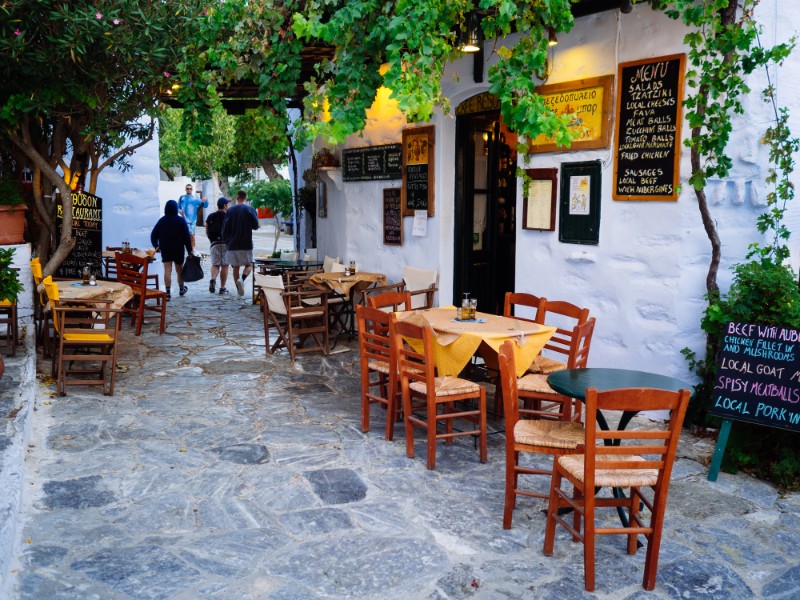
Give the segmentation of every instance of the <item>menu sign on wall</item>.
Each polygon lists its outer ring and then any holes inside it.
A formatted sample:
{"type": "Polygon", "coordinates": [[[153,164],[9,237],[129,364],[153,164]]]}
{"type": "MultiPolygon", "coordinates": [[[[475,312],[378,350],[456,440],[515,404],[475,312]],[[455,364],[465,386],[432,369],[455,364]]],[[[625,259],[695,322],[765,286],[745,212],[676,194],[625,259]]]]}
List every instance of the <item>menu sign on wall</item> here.
{"type": "MultiPolygon", "coordinates": [[[[96,275],[100,273],[102,257],[102,198],[83,192],[72,192],[72,232],[76,242],[71,252],[58,269],[57,276],[67,278],[81,278],[83,266],[89,264],[96,275]]],[[[57,210],[57,235],[60,236],[63,219],[63,209],[60,203],[57,210]]]]}
{"type": "Polygon", "coordinates": [[[402,144],[389,144],[388,145],[374,146],[346,149],[342,150],[343,181],[379,180],[400,179],[402,175],[402,144]]]}
{"type": "Polygon", "coordinates": [[[724,418],[756,423],[777,428],[800,431],[800,330],[773,326],[730,322],[725,325],[721,349],[717,358],[717,373],[713,394],[711,413],[724,418]]]}
{"type": "Polygon", "coordinates": [[[403,129],[403,184],[401,189],[403,212],[403,216],[413,216],[416,210],[425,210],[430,218],[434,215],[434,126],[403,129]]]}
{"type": "Polygon", "coordinates": [[[401,193],[400,188],[388,188],[383,190],[383,243],[386,245],[402,245],[402,216],[401,193]]]}
{"type": "Polygon", "coordinates": [[[617,110],[612,197],[616,200],[657,200],[676,201],[678,196],[681,125],[685,54],[674,55],[619,64],[617,110]]]}

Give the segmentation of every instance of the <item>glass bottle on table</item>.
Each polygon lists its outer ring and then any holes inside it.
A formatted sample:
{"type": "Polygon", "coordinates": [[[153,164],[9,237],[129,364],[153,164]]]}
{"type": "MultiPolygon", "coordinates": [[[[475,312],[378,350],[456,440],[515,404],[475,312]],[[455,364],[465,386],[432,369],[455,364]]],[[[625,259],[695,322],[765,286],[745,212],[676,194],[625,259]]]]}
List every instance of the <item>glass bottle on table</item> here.
{"type": "Polygon", "coordinates": [[[85,285],[89,285],[91,276],[91,269],[89,264],[85,264],[82,270],[82,283],[85,285]]]}
{"type": "Polygon", "coordinates": [[[470,302],[469,293],[463,293],[463,297],[459,314],[459,319],[465,321],[470,319],[470,302]]]}

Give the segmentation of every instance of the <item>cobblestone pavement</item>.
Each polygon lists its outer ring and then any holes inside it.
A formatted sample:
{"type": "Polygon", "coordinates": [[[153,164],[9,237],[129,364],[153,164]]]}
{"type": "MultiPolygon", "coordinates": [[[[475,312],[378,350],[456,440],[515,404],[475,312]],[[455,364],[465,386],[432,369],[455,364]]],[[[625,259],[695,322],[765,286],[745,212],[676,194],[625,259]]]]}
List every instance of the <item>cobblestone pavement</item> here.
{"type": "Polygon", "coordinates": [[[374,410],[371,433],[361,433],[357,347],[326,358],[307,356],[292,364],[285,353],[267,356],[259,312],[246,297],[209,295],[206,280],[190,285],[190,293],[169,303],[167,333],[159,336],[152,318],[138,339],[126,323],[119,357],[128,370],[118,376],[115,396],[108,397],[88,388],[71,388],[67,397],[55,397],[41,360],[26,461],[22,512],[12,569],[11,597],[18,600],[309,599],[581,598],[800,598],[800,496],[779,497],[773,487],[743,475],[721,475],[716,483],[707,482],[704,464],[714,443],[685,433],[671,486],[656,592],[646,593],[641,587],[644,552],[626,556],[623,537],[602,536],[597,550],[597,594],[583,592],[582,547],[559,533],[553,558],[542,556],[544,521],[541,501],[520,499],[512,530],[502,530],[503,434],[490,435],[488,464],[480,464],[471,442],[461,439],[449,447],[439,445],[436,471],[426,471],[421,441],[415,459],[406,458],[401,425],[394,442],[384,441],[380,410],[374,410]]]}

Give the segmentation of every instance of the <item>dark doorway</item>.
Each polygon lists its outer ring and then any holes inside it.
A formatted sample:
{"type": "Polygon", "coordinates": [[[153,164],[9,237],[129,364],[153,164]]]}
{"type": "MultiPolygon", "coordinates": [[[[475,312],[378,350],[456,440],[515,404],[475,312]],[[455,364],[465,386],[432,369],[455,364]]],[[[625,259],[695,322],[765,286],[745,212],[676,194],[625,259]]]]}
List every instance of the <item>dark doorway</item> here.
{"type": "Polygon", "coordinates": [[[503,124],[498,110],[465,114],[460,109],[457,113],[456,127],[454,301],[457,305],[465,292],[478,299],[478,310],[501,315],[506,291],[514,291],[515,265],[516,170],[517,163],[516,135],[503,124]]]}

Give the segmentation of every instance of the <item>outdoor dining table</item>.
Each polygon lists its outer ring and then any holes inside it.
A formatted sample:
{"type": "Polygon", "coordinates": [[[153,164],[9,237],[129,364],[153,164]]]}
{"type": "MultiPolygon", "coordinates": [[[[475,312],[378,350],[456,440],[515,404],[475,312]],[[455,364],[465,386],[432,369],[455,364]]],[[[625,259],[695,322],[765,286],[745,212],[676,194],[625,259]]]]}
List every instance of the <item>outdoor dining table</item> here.
{"type": "MultiPolygon", "coordinates": [[[[83,284],[81,280],[58,280],[59,299],[63,300],[76,301],[84,300],[88,301],[101,299],[106,300],[111,300],[110,308],[121,309],[134,295],[130,286],[114,281],[97,281],[96,285],[83,284]]],[[[40,283],[39,291],[45,294],[44,285],[40,283]]]]}
{"type": "MultiPolygon", "coordinates": [[[[142,250],[134,248],[130,253],[139,258],[146,258],[151,263],[155,261],[155,249],[147,250],[142,250]]],[[[116,253],[124,253],[119,250],[105,250],[101,252],[103,258],[114,259],[116,253]]]]}
{"type": "Polygon", "coordinates": [[[457,319],[457,309],[452,306],[396,313],[400,320],[409,320],[423,326],[430,326],[434,333],[434,356],[438,376],[458,375],[468,364],[472,356],[482,348],[487,348],[495,354],[507,339],[515,342],[516,376],[522,376],[535,359],[557,328],[522,320],[478,312],[475,320],[463,321],[457,319]]]}
{"type": "MultiPolygon", "coordinates": [[[[547,379],[548,384],[558,393],[584,401],[587,389],[594,388],[601,392],[621,388],[652,388],[677,392],[682,389],[692,389],[691,385],[679,379],[659,374],[636,370],[608,368],[585,368],[581,369],[568,369],[551,373],[547,379]]],[[[617,428],[624,430],[638,411],[624,411],[617,428]]],[[[609,427],[602,414],[598,411],[598,420],[600,427],[607,430],[609,427]]]]}
{"type": "Polygon", "coordinates": [[[355,293],[362,291],[373,284],[382,285],[386,282],[385,274],[360,271],[349,275],[340,272],[322,273],[315,273],[308,279],[309,283],[321,288],[326,289],[341,297],[345,304],[342,315],[345,321],[340,321],[341,328],[333,345],[338,341],[339,335],[346,333],[351,340],[355,335],[355,313],[353,301],[355,293]]]}
{"type": "MultiPolygon", "coordinates": [[[[651,388],[677,392],[683,389],[692,389],[691,385],[679,379],[659,374],[636,370],[608,368],[584,368],[582,369],[568,369],[551,373],[547,379],[548,384],[556,391],[567,396],[585,401],[586,389],[595,388],[600,392],[624,388],[651,388]]],[[[638,411],[623,411],[617,426],[617,430],[624,430],[638,411]]],[[[597,415],[597,422],[601,429],[609,430],[610,428],[604,415],[598,410],[597,415]]],[[[619,517],[625,527],[629,523],[622,507],[616,507],[619,517]]],[[[624,497],[623,489],[614,487],[611,491],[616,498],[624,497]]],[[[637,546],[641,547],[641,542],[637,542],[637,546]]]]}

